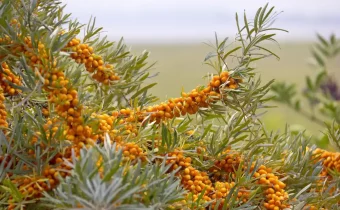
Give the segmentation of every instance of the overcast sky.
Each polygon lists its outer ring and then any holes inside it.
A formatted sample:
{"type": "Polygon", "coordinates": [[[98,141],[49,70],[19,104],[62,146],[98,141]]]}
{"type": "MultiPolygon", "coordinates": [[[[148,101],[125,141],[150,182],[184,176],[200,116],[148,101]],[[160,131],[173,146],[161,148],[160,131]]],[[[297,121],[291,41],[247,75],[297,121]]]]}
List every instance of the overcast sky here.
{"type": "Polygon", "coordinates": [[[268,2],[271,6],[275,6],[276,11],[283,11],[276,22],[276,26],[290,30],[289,34],[280,34],[281,40],[310,40],[314,38],[316,32],[326,35],[332,32],[340,35],[340,0],[287,0],[283,1],[275,0],[239,0],[235,1],[227,0],[118,0],[98,0],[94,1],[74,0],[62,0],[67,4],[66,12],[72,12],[74,18],[78,18],[80,22],[87,23],[91,15],[97,17],[97,26],[103,26],[108,35],[112,38],[116,39],[122,36],[129,42],[159,42],[204,41],[213,37],[215,31],[222,36],[231,36],[235,34],[235,12],[242,14],[245,9],[248,17],[252,17],[258,8],[268,2]]]}

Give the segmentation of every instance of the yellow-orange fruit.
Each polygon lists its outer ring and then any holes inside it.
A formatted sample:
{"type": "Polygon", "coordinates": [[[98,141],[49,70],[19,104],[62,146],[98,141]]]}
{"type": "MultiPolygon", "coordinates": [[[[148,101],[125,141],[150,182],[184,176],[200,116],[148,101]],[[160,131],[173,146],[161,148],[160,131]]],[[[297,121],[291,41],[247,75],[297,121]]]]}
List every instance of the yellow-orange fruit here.
{"type": "Polygon", "coordinates": [[[78,63],[84,64],[88,72],[92,74],[92,78],[104,84],[104,85],[108,85],[111,81],[120,80],[119,76],[115,73],[113,65],[109,64],[105,64],[101,56],[96,55],[94,52],[92,47],[91,47],[87,44],[81,44],[79,39],[75,38],[74,37],[67,45],[65,49],[65,50],[69,50],[73,53],[71,53],[71,58],[72,58],[78,63]]]}
{"type": "Polygon", "coordinates": [[[13,83],[14,85],[21,86],[22,84],[20,78],[12,72],[7,64],[8,63],[3,62],[1,65],[0,72],[0,86],[6,94],[11,95],[11,96],[16,95],[21,92],[21,90],[16,88],[10,84],[13,83]]]}
{"type": "Polygon", "coordinates": [[[5,134],[7,131],[6,132],[6,128],[8,128],[7,118],[7,114],[5,104],[4,105],[5,98],[3,92],[3,90],[0,86],[0,128],[5,134]]]}

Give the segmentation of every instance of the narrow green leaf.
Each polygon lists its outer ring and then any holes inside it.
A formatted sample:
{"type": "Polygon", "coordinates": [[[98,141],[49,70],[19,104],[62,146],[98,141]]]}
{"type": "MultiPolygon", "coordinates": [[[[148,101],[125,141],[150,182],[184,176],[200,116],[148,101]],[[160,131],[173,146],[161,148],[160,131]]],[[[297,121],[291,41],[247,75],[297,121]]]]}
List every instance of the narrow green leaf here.
{"type": "Polygon", "coordinates": [[[258,33],[259,28],[258,24],[259,18],[259,14],[261,13],[262,7],[261,7],[257,10],[254,20],[254,29],[255,33],[258,33]]]}
{"type": "Polygon", "coordinates": [[[289,31],[284,29],[276,28],[265,28],[267,29],[262,29],[261,32],[270,31],[280,31],[287,32],[288,34],[289,31]]]}
{"type": "Polygon", "coordinates": [[[277,60],[280,60],[280,57],[273,52],[265,48],[258,45],[254,45],[257,47],[269,53],[277,58],[277,60]]]}
{"type": "MultiPolygon", "coordinates": [[[[240,28],[238,16],[237,12],[235,18],[236,18],[236,22],[237,26],[240,42],[241,41],[243,48],[244,50],[245,48],[245,46],[244,41],[242,36],[242,32],[240,28]]],[[[244,56],[246,53],[243,52],[244,56]]]]}
{"type": "Polygon", "coordinates": [[[267,8],[268,6],[268,2],[263,8],[261,12],[260,11],[259,19],[258,23],[259,21],[259,28],[261,28],[264,22],[263,19],[264,16],[267,8]]]}
{"type": "Polygon", "coordinates": [[[301,194],[308,190],[312,185],[312,183],[309,184],[299,191],[294,197],[294,198],[298,198],[301,194]]]}
{"type": "Polygon", "coordinates": [[[319,34],[317,32],[317,37],[320,42],[326,47],[330,46],[329,45],[327,41],[326,41],[324,37],[323,37],[319,34]]]}
{"type": "Polygon", "coordinates": [[[13,197],[17,202],[21,202],[23,198],[22,194],[20,193],[18,189],[9,179],[5,179],[3,182],[3,184],[11,190],[11,194],[13,197]]]}
{"type": "Polygon", "coordinates": [[[218,46],[218,50],[223,50],[225,46],[226,41],[227,43],[228,37],[226,37],[218,46]]]}
{"type": "Polygon", "coordinates": [[[317,52],[313,51],[312,50],[312,54],[315,59],[320,66],[323,67],[325,66],[325,63],[323,59],[317,52]]]}
{"type": "Polygon", "coordinates": [[[330,43],[333,45],[337,44],[336,43],[336,39],[335,34],[332,34],[330,38],[330,43]]]}
{"type": "Polygon", "coordinates": [[[246,17],[246,13],[244,11],[244,22],[247,33],[247,37],[251,42],[251,35],[250,30],[248,25],[248,21],[246,17]]]}
{"type": "Polygon", "coordinates": [[[141,94],[143,93],[154,86],[158,84],[157,83],[153,83],[151,84],[146,86],[137,91],[132,97],[131,95],[131,99],[133,99],[137,97],[141,94]]]}
{"type": "Polygon", "coordinates": [[[275,7],[271,7],[270,9],[266,14],[263,19],[263,22],[265,22],[269,16],[270,16],[272,12],[275,7]]]}
{"type": "Polygon", "coordinates": [[[236,47],[233,49],[229,51],[223,56],[223,60],[224,60],[230,55],[234,52],[242,48],[243,47],[237,46],[239,47],[236,47]]]}
{"type": "Polygon", "coordinates": [[[210,60],[209,59],[217,56],[217,53],[215,52],[209,52],[204,59],[204,61],[210,60]]]}

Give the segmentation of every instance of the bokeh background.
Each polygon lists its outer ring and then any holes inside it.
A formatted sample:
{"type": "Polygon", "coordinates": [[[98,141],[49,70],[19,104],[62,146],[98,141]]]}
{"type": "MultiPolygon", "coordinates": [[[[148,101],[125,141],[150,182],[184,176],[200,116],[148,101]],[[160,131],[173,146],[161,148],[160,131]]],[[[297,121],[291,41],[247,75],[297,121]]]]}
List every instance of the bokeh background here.
{"type": "MultiPolygon", "coordinates": [[[[213,49],[203,43],[213,43],[215,31],[220,39],[228,36],[233,41],[236,30],[235,13],[242,14],[245,10],[248,18],[253,17],[257,9],[268,2],[270,6],[275,6],[275,10],[280,13],[274,26],[286,29],[289,33],[279,32],[276,37],[280,45],[267,44],[269,48],[274,50],[282,59],[278,60],[273,57],[264,60],[257,63],[257,70],[264,82],[271,79],[296,83],[299,90],[303,89],[305,82],[305,76],[316,74],[315,70],[311,69],[308,62],[312,45],[316,40],[316,32],[327,37],[332,33],[340,35],[340,0],[288,0],[284,1],[242,0],[235,1],[227,0],[123,0],[98,0],[94,1],[74,0],[62,0],[67,5],[65,10],[83,23],[87,23],[90,16],[96,17],[96,25],[104,28],[105,34],[112,40],[119,40],[122,36],[133,52],[139,53],[146,50],[151,52],[150,63],[157,62],[152,71],[160,74],[149,82],[155,82],[159,83],[152,92],[162,100],[180,95],[181,90],[189,91],[198,85],[206,83],[201,77],[214,70],[203,63],[204,57],[213,49]]],[[[315,134],[319,133],[321,128],[283,105],[279,105],[279,107],[270,109],[263,118],[268,129],[283,129],[286,123],[295,126],[302,125],[311,132],[315,134]]],[[[340,78],[340,69],[335,68],[340,65],[340,61],[336,60],[330,65],[333,76],[340,78]]]]}

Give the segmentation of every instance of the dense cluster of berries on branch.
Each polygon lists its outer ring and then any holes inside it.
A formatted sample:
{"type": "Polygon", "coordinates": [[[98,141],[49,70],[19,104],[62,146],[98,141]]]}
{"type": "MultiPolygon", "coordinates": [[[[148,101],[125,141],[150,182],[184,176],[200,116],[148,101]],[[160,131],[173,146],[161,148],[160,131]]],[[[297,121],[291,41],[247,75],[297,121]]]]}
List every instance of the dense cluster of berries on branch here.
{"type": "Polygon", "coordinates": [[[0,71],[0,86],[3,90],[5,94],[12,96],[17,94],[21,92],[21,90],[16,88],[11,85],[11,83],[18,86],[21,86],[22,84],[19,76],[15,75],[9,68],[9,67],[6,62],[4,62],[1,64],[0,71]]]}
{"type": "Polygon", "coordinates": [[[254,173],[254,177],[258,179],[257,183],[265,187],[264,193],[265,195],[265,200],[264,207],[267,209],[271,209],[275,210],[284,209],[290,207],[286,203],[288,199],[288,193],[283,189],[287,186],[283,182],[279,180],[278,176],[276,176],[273,172],[272,174],[272,169],[267,167],[263,165],[261,165],[258,170],[254,173]]]}
{"type": "MultiPolygon", "coordinates": [[[[63,71],[57,67],[57,61],[53,61],[51,66],[52,70],[46,63],[51,62],[49,58],[44,45],[39,42],[38,49],[38,54],[33,53],[31,49],[24,52],[28,62],[27,62],[31,69],[37,69],[39,73],[44,79],[44,84],[43,88],[48,94],[48,101],[55,105],[56,111],[58,116],[66,121],[65,128],[76,128],[82,125],[81,107],[77,97],[77,91],[69,84],[69,80],[65,78],[63,71]],[[73,113],[68,113],[68,109],[73,109],[73,113]],[[73,121],[67,121],[71,116],[73,121]]],[[[58,176],[59,172],[56,171],[56,167],[52,166],[48,171],[48,173],[40,174],[32,174],[23,179],[19,177],[14,178],[13,183],[17,185],[20,192],[27,198],[37,198],[41,196],[43,191],[53,189],[58,183],[58,176]]],[[[58,168],[63,168],[62,160],[57,154],[54,158],[57,163],[58,168]]],[[[78,138],[70,139],[77,142],[76,147],[78,147],[79,143],[83,141],[85,137],[83,133],[78,138]]],[[[47,132],[47,137],[53,137],[58,129],[55,125],[51,130],[51,134],[47,132]]],[[[37,143],[40,133],[36,133],[37,136],[34,136],[31,140],[31,144],[34,145],[37,143]]],[[[28,37],[25,41],[28,47],[32,47],[31,41],[28,37]]],[[[48,121],[44,127],[48,127],[52,124],[57,122],[54,120],[52,121],[48,121]]],[[[29,150],[27,153],[35,157],[34,150],[29,150]]],[[[45,148],[46,144],[40,143],[41,148],[45,148]]],[[[11,204],[9,208],[14,208],[14,204],[11,204]]],[[[64,177],[66,172],[61,172],[64,177]]],[[[45,130],[49,132],[49,129],[45,130]]],[[[51,166],[47,166],[48,169],[51,166]]],[[[79,155],[79,150],[77,154],[79,155]]]]}
{"type": "MultiPolygon", "coordinates": [[[[53,137],[60,128],[63,128],[65,138],[73,143],[72,145],[66,148],[64,154],[58,153],[48,162],[52,165],[47,167],[43,175],[30,175],[27,179],[15,178],[12,182],[18,185],[19,191],[29,198],[36,198],[41,196],[43,191],[53,189],[58,183],[58,171],[65,170],[69,170],[64,163],[63,159],[71,161],[71,150],[75,151],[77,157],[83,147],[92,145],[96,142],[98,135],[93,134],[91,127],[84,125],[82,113],[82,105],[80,105],[77,91],[72,86],[69,81],[65,76],[63,70],[57,67],[57,60],[51,60],[48,55],[45,45],[39,42],[37,52],[33,50],[33,45],[30,37],[24,37],[25,44],[10,48],[14,55],[24,54],[28,64],[31,69],[37,69],[39,73],[44,79],[43,89],[48,93],[48,101],[54,106],[56,113],[56,117],[47,121],[44,126],[47,136],[53,137]],[[31,186],[26,184],[27,180],[33,180],[37,184],[31,186]],[[46,177],[48,181],[35,181],[38,180],[46,180],[46,177]],[[40,184],[47,187],[38,187],[40,184]]],[[[17,85],[21,85],[20,79],[13,74],[6,63],[2,63],[1,79],[1,86],[11,95],[20,92],[5,82],[7,80],[17,85]]],[[[131,153],[130,157],[142,155],[140,148],[133,147],[133,145],[127,145],[126,150],[131,153]],[[137,150],[136,154],[134,150],[137,150]]],[[[1,105],[3,113],[1,121],[5,127],[7,126],[3,102],[1,105]]],[[[36,136],[31,139],[31,145],[37,144],[38,139],[36,136]]],[[[34,151],[30,149],[27,153],[35,157],[34,151]]],[[[47,147],[43,142],[39,144],[43,149],[47,147]]],[[[68,174],[62,171],[60,176],[64,177],[68,174]]],[[[102,66],[102,60],[99,60],[99,70],[102,66]]],[[[6,38],[7,43],[13,44],[13,42],[6,38]]],[[[46,109],[43,115],[49,116],[46,109]]],[[[3,99],[3,93],[0,98],[3,99]]],[[[38,131],[37,136],[41,134],[38,131]]]]}
{"type": "Polygon", "coordinates": [[[7,131],[5,130],[8,126],[7,119],[7,114],[5,104],[4,105],[5,98],[3,89],[0,86],[0,125],[1,131],[2,129],[5,133],[7,131]]]}
{"type": "Polygon", "coordinates": [[[334,185],[332,188],[334,178],[337,179],[339,178],[340,170],[340,153],[338,152],[331,152],[321,149],[317,148],[317,149],[313,151],[313,154],[314,162],[321,162],[322,166],[322,170],[320,174],[319,175],[320,178],[317,183],[316,188],[312,188],[310,192],[315,192],[322,193],[331,195],[336,191],[336,187],[334,185]]]}
{"type": "Polygon", "coordinates": [[[182,92],[182,97],[175,98],[171,98],[166,102],[161,103],[157,105],[149,106],[143,109],[132,110],[130,109],[123,109],[113,114],[123,117],[124,120],[128,122],[142,122],[149,115],[149,122],[154,122],[159,123],[165,120],[172,119],[176,117],[184,116],[188,114],[194,114],[198,112],[200,108],[205,108],[209,107],[209,105],[218,101],[221,99],[221,89],[233,89],[237,88],[242,80],[232,78],[226,70],[217,75],[214,76],[206,87],[198,87],[194,89],[188,93],[182,92]]]}
{"type": "Polygon", "coordinates": [[[200,108],[206,108],[210,106],[210,104],[215,103],[221,99],[221,85],[225,88],[233,89],[238,87],[241,80],[236,80],[231,77],[228,72],[223,72],[214,76],[206,87],[198,87],[187,93],[183,92],[182,97],[172,98],[165,102],[143,108],[138,107],[135,109],[126,108],[116,111],[114,111],[110,114],[97,114],[93,113],[91,117],[99,120],[98,139],[102,142],[104,139],[104,134],[108,133],[112,140],[116,142],[120,142],[128,137],[134,137],[138,135],[138,130],[145,120],[150,123],[154,122],[158,124],[165,122],[174,118],[191,114],[196,114],[200,108]],[[216,87],[217,83],[220,85],[216,87]]]}
{"type": "Polygon", "coordinates": [[[192,196],[193,201],[196,201],[200,194],[204,191],[203,200],[208,201],[212,200],[209,194],[213,192],[213,188],[212,183],[206,172],[203,172],[197,169],[192,165],[192,161],[190,157],[186,157],[183,155],[183,151],[177,149],[172,152],[165,154],[166,158],[166,164],[169,164],[171,166],[169,172],[174,170],[178,170],[176,174],[181,180],[181,183],[184,188],[188,190],[192,196]]]}
{"type": "MultiPolygon", "coordinates": [[[[43,88],[48,94],[47,98],[50,104],[54,105],[56,114],[57,116],[65,121],[66,130],[65,131],[67,134],[66,139],[77,144],[84,143],[84,144],[88,142],[88,138],[91,138],[92,133],[91,128],[84,126],[84,122],[82,114],[83,106],[79,103],[79,99],[77,90],[72,86],[69,79],[65,77],[63,69],[59,68],[57,60],[51,60],[48,55],[44,44],[40,43],[38,45],[38,53],[40,54],[35,54],[28,50],[24,54],[27,56],[28,64],[32,69],[38,69],[39,73],[44,79],[44,83],[43,88]]],[[[32,42],[29,37],[24,40],[29,47],[32,42]]]]}
{"type": "Polygon", "coordinates": [[[322,175],[325,176],[330,176],[329,171],[332,170],[340,172],[340,153],[338,152],[331,152],[324,150],[317,148],[319,149],[314,150],[314,155],[316,159],[316,160],[320,160],[322,161],[323,169],[322,175]]]}
{"type": "Polygon", "coordinates": [[[114,70],[114,66],[111,64],[105,63],[105,62],[101,56],[94,53],[93,47],[92,47],[87,44],[82,44],[79,39],[75,38],[68,43],[66,48],[65,49],[65,50],[69,50],[71,54],[71,58],[73,58],[77,63],[84,64],[87,71],[92,74],[92,78],[99,82],[104,84],[107,85],[111,82],[120,79],[118,75],[116,74],[114,70]]]}
{"type": "MultiPolygon", "coordinates": [[[[87,44],[81,44],[80,39],[74,38],[67,45],[63,50],[69,52],[70,52],[70,57],[80,64],[84,64],[87,71],[92,74],[92,78],[101,83],[108,85],[110,82],[115,81],[120,79],[118,75],[115,73],[113,64],[105,63],[102,56],[95,54],[93,48],[87,44]]],[[[39,43],[38,46],[39,55],[36,55],[33,53],[31,37],[25,37],[24,40],[25,44],[21,44],[13,42],[7,35],[3,38],[0,37],[0,44],[7,47],[8,51],[17,56],[22,53],[29,57],[33,63],[41,63],[41,60],[38,58],[47,58],[47,54],[42,52],[44,48],[43,44],[39,43]]],[[[12,83],[20,87],[22,84],[19,76],[15,75],[8,67],[8,66],[5,62],[2,64],[2,68],[0,72],[0,84],[4,91],[10,95],[15,95],[21,92],[20,90],[9,84],[12,83]]],[[[0,55],[0,58],[3,58],[7,55],[0,55]]],[[[45,80],[46,84],[50,81],[45,80]]]]}
{"type": "MultiPolygon", "coordinates": [[[[176,149],[175,151],[166,154],[166,163],[171,165],[170,171],[177,170],[177,175],[181,180],[182,186],[190,192],[190,196],[194,203],[201,195],[204,202],[212,202],[212,207],[214,208],[223,209],[225,198],[231,193],[231,189],[235,187],[236,184],[234,179],[238,167],[242,167],[242,169],[245,173],[247,166],[245,165],[241,166],[240,164],[244,159],[235,151],[226,150],[223,154],[225,155],[223,159],[217,160],[212,168],[208,172],[204,172],[197,169],[192,165],[192,161],[190,157],[185,157],[183,151],[176,149]],[[203,196],[200,194],[204,192],[203,196]]],[[[265,195],[263,206],[266,209],[272,209],[276,210],[288,208],[288,194],[285,190],[286,186],[272,171],[272,169],[261,164],[254,173],[253,177],[256,185],[261,186],[265,195]]],[[[239,204],[246,203],[251,195],[251,189],[240,186],[236,196],[239,204]]],[[[251,164],[251,171],[254,170],[255,164],[251,164]]]]}

